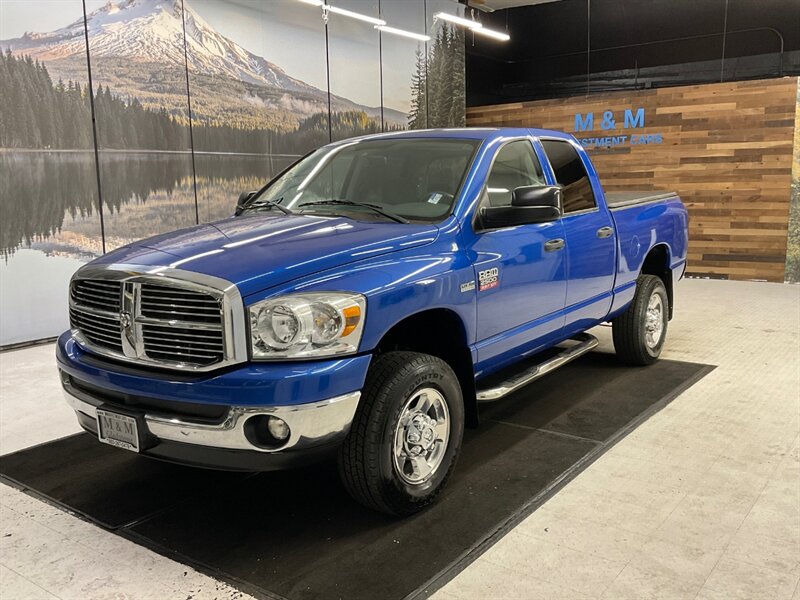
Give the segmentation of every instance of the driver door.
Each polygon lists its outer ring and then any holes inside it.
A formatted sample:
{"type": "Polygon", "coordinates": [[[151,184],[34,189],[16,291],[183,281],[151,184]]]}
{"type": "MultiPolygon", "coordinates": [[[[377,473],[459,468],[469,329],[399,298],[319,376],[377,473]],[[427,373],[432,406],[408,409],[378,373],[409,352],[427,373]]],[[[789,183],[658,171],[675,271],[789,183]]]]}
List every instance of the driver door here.
{"type": "MultiPolygon", "coordinates": [[[[474,225],[476,235],[472,246],[477,292],[477,323],[478,371],[482,371],[490,365],[494,369],[519,358],[520,353],[532,352],[551,338],[560,335],[564,325],[564,312],[566,289],[566,265],[563,244],[565,235],[561,220],[483,230],[478,219],[474,225]]],[[[486,181],[477,210],[479,215],[482,206],[506,206],[511,204],[513,190],[521,186],[546,185],[542,167],[529,138],[509,141],[498,149],[486,181]]]]}

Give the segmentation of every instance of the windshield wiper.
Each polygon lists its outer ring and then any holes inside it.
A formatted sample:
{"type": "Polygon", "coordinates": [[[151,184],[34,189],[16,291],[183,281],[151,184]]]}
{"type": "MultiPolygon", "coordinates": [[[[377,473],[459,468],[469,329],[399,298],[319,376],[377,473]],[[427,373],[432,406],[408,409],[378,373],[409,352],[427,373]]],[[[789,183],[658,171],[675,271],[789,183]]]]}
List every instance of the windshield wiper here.
{"type": "Polygon", "coordinates": [[[245,211],[269,207],[270,208],[276,208],[287,215],[291,215],[295,213],[288,208],[281,205],[280,202],[283,198],[276,200],[263,200],[254,202],[245,206],[244,209],[245,211]]]}
{"type": "Polygon", "coordinates": [[[377,205],[373,204],[347,200],[335,199],[329,200],[322,200],[303,203],[300,207],[318,205],[346,205],[363,207],[368,208],[398,223],[408,224],[409,220],[399,215],[389,212],[377,205]]]}

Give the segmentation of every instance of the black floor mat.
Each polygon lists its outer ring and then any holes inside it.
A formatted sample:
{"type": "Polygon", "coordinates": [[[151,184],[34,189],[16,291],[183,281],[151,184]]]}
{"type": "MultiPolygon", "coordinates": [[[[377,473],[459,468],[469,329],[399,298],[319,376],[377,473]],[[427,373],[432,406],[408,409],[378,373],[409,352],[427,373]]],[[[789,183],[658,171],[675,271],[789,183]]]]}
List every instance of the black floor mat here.
{"type": "Polygon", "coordinates": [[[648,368],[621,367],[612,355],[592,353],[497,403],[482,406],[482,427],[466,434],[460,461],[446,490],[434,506],[414,517],[398,521],[369,511],[351,501],[338,482],[334,464],[325,464],[302,470],[252,475],[207,471],[154,462],[99,443],[86,433],[1,457],[0,472],[6,481],[54,501],[161,553],[197,567],[257,595],[293,598],[400,598],[431,593],[620,438],[708,372],[711,366],[663,360],[648,368]]]}

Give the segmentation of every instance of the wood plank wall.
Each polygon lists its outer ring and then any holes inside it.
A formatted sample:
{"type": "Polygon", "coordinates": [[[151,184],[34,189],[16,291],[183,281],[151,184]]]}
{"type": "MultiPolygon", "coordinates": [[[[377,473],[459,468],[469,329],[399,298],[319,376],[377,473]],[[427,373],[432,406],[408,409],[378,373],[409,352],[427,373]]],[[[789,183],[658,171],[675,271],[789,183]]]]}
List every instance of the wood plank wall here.
{"type": "Polygon", "coordinates": [[[679,193],[690,213],[689,275],[731,279],[753,279],[783,282],[786,256],[795,112],[798,77],[677,87],[467,108],[467,126],[538,127],[572,132],[579,138],[629,135],[628,143],[589,150],[606,190],[671,190],[679,193]],[[645,108],[645,127],[622,129],[625,108],[635,112],[639,108],[645,108]],[[575,133],[575,113],[594,113],[594,130],[575,133]],[[630,144],[630,135],[662,134],[662,144],[630,144]],[[611,110],[618,130],[603,130],[600,126],[604,112],[611,110]]]}

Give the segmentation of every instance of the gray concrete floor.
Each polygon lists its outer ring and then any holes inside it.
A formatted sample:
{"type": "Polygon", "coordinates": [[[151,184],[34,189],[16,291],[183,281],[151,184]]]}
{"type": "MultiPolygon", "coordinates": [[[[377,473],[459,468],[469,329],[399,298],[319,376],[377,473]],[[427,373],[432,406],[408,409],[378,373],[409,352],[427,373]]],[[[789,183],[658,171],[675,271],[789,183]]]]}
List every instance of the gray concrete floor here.
{"type": "MultiPolygon", "coordinates": [[[[605,454],[434,596],[436,600],[484,598],[696,598],[700,599],[765,598],[800,600],[800,287],[760,283],[687,280],[678,285],[676,317],[671,323],[664,358],[709,363],[718,367],[605,454]]],[[[232,588],[6,486],[0,485],[0,598],[247,598],[232,588]]],[[[61,400],[51,345],[0,354],[0,453],[7,453],[79,431],[72,412],[61,400]]],[[[610,349],[610,328],[595,329],[604,349],[610,349]]]]}

